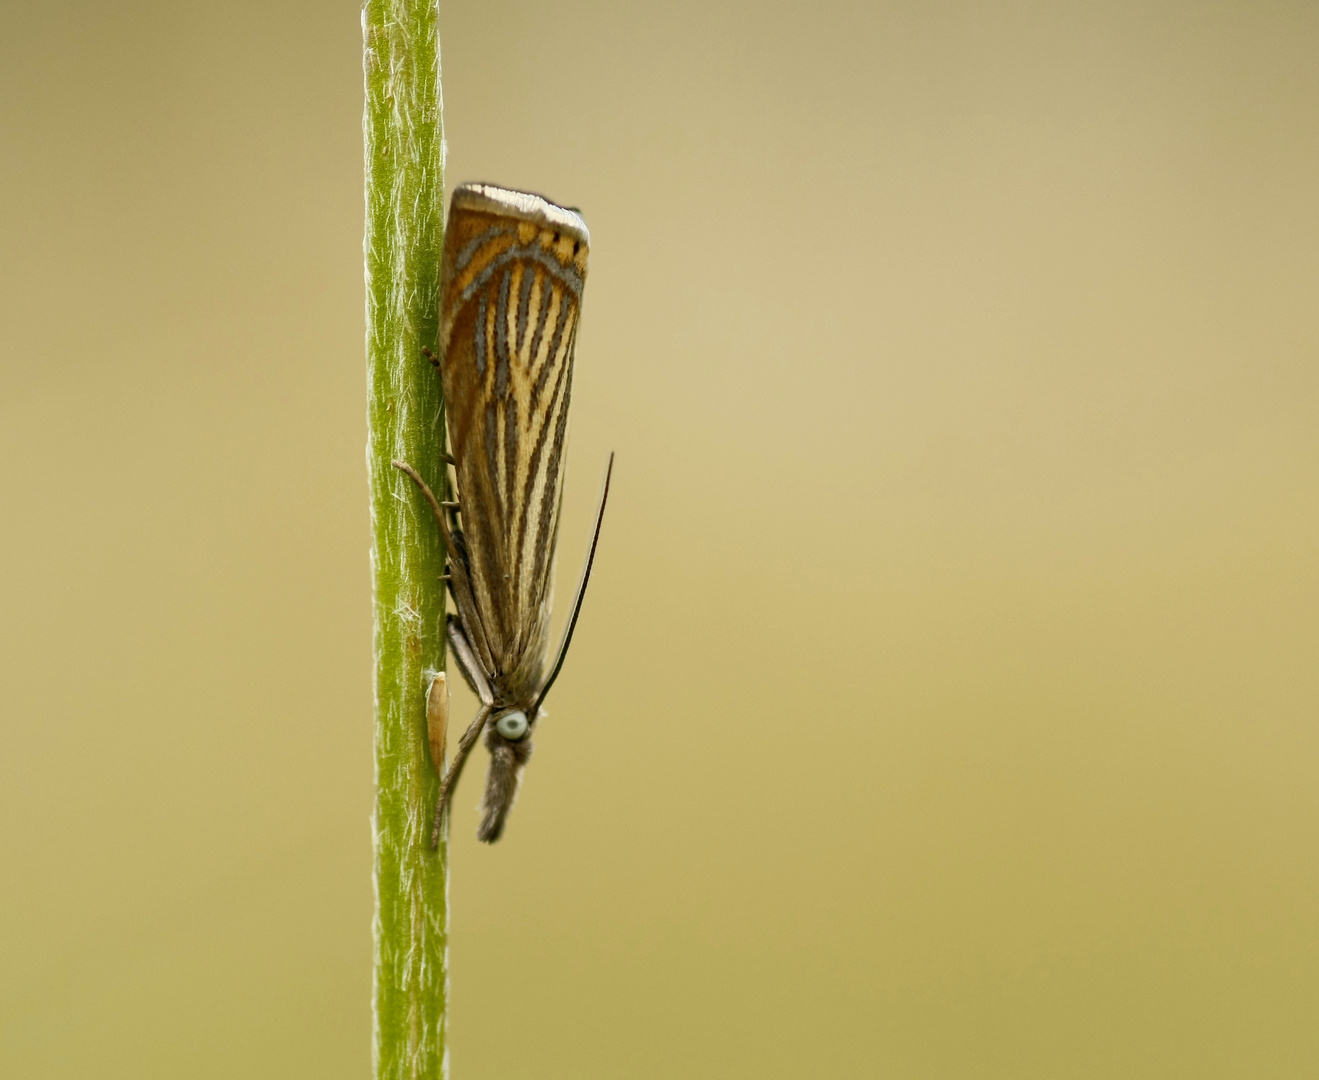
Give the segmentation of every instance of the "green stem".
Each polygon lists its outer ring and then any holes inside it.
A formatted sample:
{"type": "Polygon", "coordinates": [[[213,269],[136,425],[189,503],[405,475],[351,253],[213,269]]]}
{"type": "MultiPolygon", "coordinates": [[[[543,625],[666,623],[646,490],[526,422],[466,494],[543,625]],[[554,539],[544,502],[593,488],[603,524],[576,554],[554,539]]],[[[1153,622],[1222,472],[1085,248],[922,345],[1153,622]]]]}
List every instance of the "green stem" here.
{"type": "Polygon", "coordinates": [[[368,463],[373,541],[376,791],[373,823],[375,896],[374,1061],[376,1080],[436,1080],[447,1075],[447,837],[436,853],[429,848],[429,831],[439,780],[428,751],[424,700],[430,680],[444,662],[444,551],[428,507],[391,461],[405,459],[442,492],[444,433],[441,381],[419,350],[435,344],[442,231],[442,124],[435,0],[367,0],[363,9],[365,101],[365,239],[369,397],[368,463]]]}

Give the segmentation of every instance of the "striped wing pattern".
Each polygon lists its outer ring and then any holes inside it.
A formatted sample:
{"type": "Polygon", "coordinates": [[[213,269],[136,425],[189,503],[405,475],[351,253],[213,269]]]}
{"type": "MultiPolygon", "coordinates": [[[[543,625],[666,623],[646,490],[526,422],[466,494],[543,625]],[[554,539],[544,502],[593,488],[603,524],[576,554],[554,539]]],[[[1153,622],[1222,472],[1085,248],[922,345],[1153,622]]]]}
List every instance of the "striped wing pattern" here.
{"type": "Polygon", "coordinates": [[[579,216],[536,196],[483,185],[465,185],[455,193],[446,230],[439,343],[452,449],[455,459],[473,611],[459,609],[472,645],[490,677],[497,697],[508,703],[523,703],[536,693],[547,653],[553,563],[563,480],[563,453],[571,385],[573,354],[590,237],[579,216]]]}

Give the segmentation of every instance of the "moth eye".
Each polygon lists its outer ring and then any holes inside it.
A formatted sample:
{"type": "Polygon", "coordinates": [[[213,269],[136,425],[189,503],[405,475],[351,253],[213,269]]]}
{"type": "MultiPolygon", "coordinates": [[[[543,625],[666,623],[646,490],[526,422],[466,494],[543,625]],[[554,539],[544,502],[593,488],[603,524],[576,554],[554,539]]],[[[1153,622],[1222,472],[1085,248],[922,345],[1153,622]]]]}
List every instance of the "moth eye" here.
{"type": "Polygon", "coordinates": [[[526,735],[529,726],[526,715],[519,710],[502,715],[495,723],[496,730],[500,736],[509,741],[517,741],[526,735]]]}

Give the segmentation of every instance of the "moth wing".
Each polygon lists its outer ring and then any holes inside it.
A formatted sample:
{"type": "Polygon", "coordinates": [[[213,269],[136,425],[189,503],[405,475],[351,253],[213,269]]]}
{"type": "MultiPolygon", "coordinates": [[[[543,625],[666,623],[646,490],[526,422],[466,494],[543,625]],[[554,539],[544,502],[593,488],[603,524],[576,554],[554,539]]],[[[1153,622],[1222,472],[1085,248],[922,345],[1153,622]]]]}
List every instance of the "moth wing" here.
{"type": "Polygon", "coordinates": [[[580,216],[535,195],[484,185],[463,185],[454,193],[447,225],[442,270],[439,344],[452,452],[457,464],[458,496],[479,628],[472,628],[472,643],[497,688],[514,702],[530,696],[538,686],[547,651],[553,565],[563,480],[563,459],[575,341],[589,250],[589,234],[580,216]]]}

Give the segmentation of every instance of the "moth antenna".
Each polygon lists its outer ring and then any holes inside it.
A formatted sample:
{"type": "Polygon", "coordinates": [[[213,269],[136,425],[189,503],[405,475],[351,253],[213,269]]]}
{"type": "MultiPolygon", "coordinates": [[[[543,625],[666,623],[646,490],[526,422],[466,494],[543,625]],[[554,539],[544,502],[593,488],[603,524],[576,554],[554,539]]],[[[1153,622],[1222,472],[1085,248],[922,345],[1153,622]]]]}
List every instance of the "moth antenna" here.
{"type": "Polygon", "coordinates": [[[602,526],[603,517],[608,496],[614,456],[611,451],[604,481],[594,532],[568,621],[554,663],[527,715],[534,720],[552,685],[562,669],[582,605],[584,596],[589,580],[602,526]]]}

